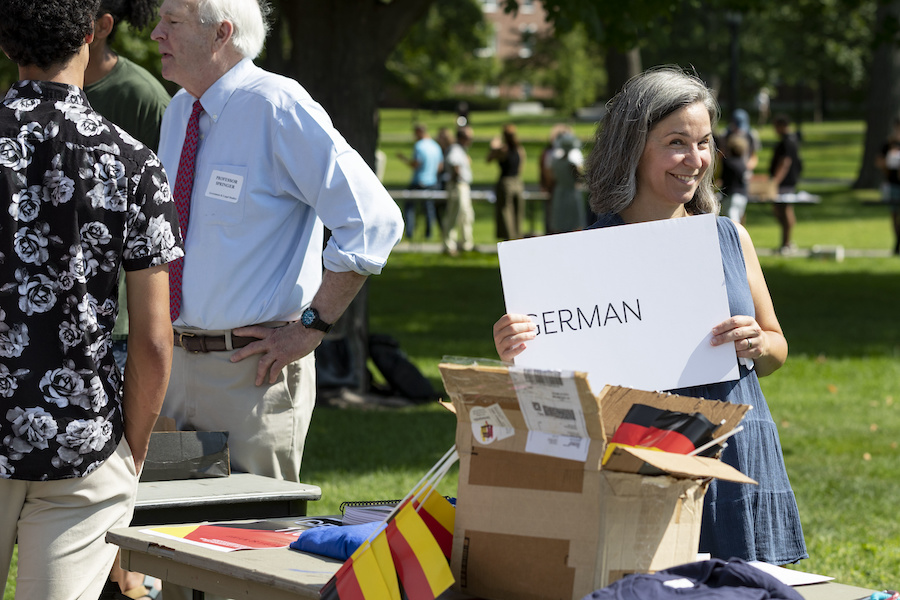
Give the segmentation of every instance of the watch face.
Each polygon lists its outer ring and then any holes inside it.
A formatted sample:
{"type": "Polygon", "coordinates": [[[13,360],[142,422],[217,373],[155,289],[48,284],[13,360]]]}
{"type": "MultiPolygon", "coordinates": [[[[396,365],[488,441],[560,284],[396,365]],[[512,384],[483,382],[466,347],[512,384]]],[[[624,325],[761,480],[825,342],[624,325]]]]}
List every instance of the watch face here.
{"type": "Polygon", "coordinates": [[[308,327],[314,323],[318,316],[315,310],[307,308],[302,314],[301,317],[301,322],[304,326],[308,327]]]}

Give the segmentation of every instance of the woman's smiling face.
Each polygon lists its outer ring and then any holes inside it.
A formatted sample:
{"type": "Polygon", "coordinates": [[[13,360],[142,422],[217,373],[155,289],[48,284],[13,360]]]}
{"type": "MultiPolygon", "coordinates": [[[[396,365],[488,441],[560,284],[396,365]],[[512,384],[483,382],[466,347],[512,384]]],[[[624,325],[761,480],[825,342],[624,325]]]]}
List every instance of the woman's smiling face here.
{"type": "Polygon", "coordinates": [[[712,160],[712,134],[709,113],[705,106],[698,102],[679,109],[657,123],[650,132],[637,171],[637,196],[634,204],[642,204],[647,208],[653,207],[661,209],[667,206],[673,210],[691,201],[703,176],[710,167],[712,160]]]}

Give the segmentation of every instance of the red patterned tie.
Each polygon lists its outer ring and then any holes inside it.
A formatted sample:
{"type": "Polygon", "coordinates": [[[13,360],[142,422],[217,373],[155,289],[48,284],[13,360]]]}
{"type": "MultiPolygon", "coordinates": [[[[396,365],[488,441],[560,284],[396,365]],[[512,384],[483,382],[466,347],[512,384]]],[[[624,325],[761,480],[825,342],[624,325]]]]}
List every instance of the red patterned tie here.
{"type": "MultiPolygon", "coordinates": [[[[193,105],[193,110],[188,122],[174,189],[173,196],[178,215],[182,239],[186,239],[190,210],[190,201],[192,193],[196,155],[199,136],[199,116],[203,109],[200,101],[196,100],[193,105]]],[[[182,279],[183,257],[169,263],[170,315],[173,322],[179,316],[182,303],[182,279]]]]}

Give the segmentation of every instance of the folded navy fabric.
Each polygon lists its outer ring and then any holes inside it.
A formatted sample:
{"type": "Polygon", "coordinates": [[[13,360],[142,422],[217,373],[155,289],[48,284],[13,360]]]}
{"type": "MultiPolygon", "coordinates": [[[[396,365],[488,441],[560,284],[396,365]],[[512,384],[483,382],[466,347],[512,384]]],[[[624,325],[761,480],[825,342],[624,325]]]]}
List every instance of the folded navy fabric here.
{"type": "Polygon", "coordinates": [[[365,540],[374,535],[385,525],[381,522],[372,522],[358,525],[334,526],[323,526],[310,529],[301,532],[297,540],[290,544],[291,549],[317,554],[345,561],[365,540]]]}
{"type": "Polygon", "coordinates": [[[717,559],[686,564],[655,573],[630,575],[587,596],[582,600],[669,600],[673,599],[710,600],[802,600],[802,596],[792,588],[782,583],[772,576],[739,559],[733,558],[727,562],[717,559]]]}

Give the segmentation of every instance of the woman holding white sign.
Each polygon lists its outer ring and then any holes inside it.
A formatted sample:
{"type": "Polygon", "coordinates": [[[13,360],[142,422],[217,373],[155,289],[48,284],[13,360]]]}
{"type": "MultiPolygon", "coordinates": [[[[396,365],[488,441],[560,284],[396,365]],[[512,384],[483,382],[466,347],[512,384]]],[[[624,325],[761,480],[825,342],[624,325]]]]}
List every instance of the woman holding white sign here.
{"type": "MultiPolygon", "coordinates": [[[[740,362],[739,380],[668,390],[681,395],[753,405],[744,422],[744,431],[730,440],[722,459],[759,482],[756,486],[713,480],[708,490],[703,518],[700,550],[726,560],[735,557],[781,565],[808,558],[795,499],[784,466],[778,433],[757,380],[783,366],[789,352],[749,232],[725,217],[718,217],[717,226],[731,317],[712,329],[712,345],[733,344],[740,362]]],[[[631,79],[608,105],[608,111],[599,129],[586,174],[593,213],[600,215],[595,228],[714,213],[719,210],[713,187],[714,128],[720,111],[714,97],[702,81],[676,67],[653,68],[631,79]]],[[[526,315],[506,314],[494,326],[494,342],[500,358],[511,363],[537,335],[537,327],[526,315]]],[[[664,331],[659,343],[665,343],[664,331]]]]}

